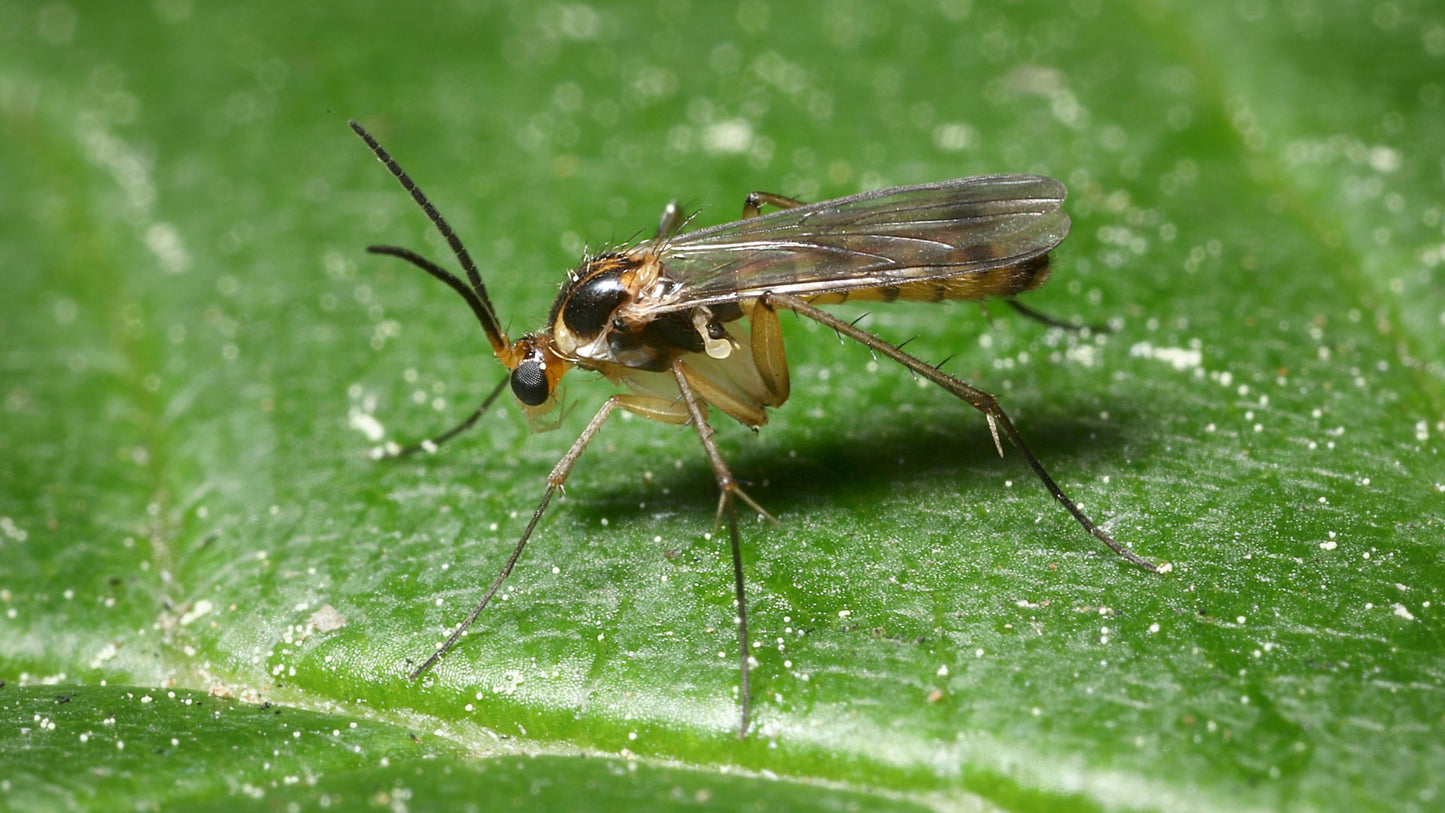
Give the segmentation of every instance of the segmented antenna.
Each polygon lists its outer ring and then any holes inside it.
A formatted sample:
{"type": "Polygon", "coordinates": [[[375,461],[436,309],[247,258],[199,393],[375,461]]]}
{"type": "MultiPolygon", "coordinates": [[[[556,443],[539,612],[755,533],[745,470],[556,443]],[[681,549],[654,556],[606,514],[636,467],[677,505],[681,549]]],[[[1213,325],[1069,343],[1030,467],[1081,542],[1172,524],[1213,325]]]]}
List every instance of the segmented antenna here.
{"type": "Polygon", "coordinates": [[[373,253],[388,254],[410,262],[461,293],[472,307],[496,353],[500,356],[507,351],[509,344],[498,320],[477,268],[458,236],[413,180],[368,131],[355,121],[350,121],[349,125],[366,144],[380,161],[409,193],[447,242],[463,269],[471,288],[465,293],[460,281],[455,276],[407,249],[385,246],[368,247],[373,253]]]}

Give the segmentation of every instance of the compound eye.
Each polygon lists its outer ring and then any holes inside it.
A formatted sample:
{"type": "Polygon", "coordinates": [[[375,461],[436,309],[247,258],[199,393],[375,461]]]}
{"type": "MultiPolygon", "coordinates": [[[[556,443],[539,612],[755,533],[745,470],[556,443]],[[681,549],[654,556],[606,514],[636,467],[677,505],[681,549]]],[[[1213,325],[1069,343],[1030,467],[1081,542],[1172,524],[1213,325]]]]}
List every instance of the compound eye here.
{"type": "Polygon", "coordinates": [[[511,388],[516,398],[522,403],[529,406],[539,406],[547,401],[551,393],[543,363],[535,358],[526,358],[512,372],[510,378],[511,388]]]}

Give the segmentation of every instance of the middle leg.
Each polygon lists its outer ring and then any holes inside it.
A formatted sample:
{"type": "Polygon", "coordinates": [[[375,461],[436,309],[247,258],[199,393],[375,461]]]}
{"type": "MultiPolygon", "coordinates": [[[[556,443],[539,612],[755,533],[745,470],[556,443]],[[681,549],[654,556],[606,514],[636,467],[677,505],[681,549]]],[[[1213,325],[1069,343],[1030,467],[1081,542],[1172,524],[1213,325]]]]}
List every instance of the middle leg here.
{"type": "Polygon", "coordinates": [[[703,404],[688,379],[682,361],[673,361],[672,370],[688,413],[711,464],[720,493],[719,504],[719,517],[726,519],[730,540],[733,565],[739,637],[740,708],[739,739],[744,738],[748,732],[750,713],[749,673],[751,659],[748,638],[745,588],[741,557],[740,535],[738,530],[734,498],[739,497],[762,512],[760,507],[740,489],[718,450],[713,438],[713,429],[707,422],[703,404]]]}

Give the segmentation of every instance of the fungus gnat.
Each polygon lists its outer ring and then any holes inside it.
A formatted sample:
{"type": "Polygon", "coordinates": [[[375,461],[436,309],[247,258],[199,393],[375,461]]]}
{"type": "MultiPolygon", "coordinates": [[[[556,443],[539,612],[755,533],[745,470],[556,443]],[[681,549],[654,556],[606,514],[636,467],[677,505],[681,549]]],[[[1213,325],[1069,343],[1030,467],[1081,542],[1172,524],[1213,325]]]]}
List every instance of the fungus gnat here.
{"type": "Polygon", "coordinates": [[[726,521],[731,550],[739,635],[740,705],[739,737],[747,734],[750,713],[748,628],[736,504],[739,500],[771,519],[739,486],[716,447],[707,415],[713,408],[749,427],[759,427],[790,396],[789,374],[778,311],[783,309],[814,320],[941,387],[983,414],[1000,456],[1004,437],[1019,451],[1045,488],[1085,529],[1126,561],[1152,572],[1160,568],[1123,547],[1085,515],[1050,476],[993,397],[818,307],[848,301],[923,301],[1003,299],[1026,316],[1056,324],[1012,299],[1043,284],[1049,273],[1049,252],[1064,239],[1071,222],[1061,209],[1065,187],[1047,176],[1003,174],[880,190],[812,204],[762,192],[748,195],[738,222],[683,233],[686,218],[672,204],[664,211],[655,239],[585,259],[563,282],[544,326],[511,342],[501,327],[475,264],[453,230],[404,170],[362,126],[350,125],[413,198],[450,246],[465,273],[465,280],[406,248],[373,245],[367,251],[402,258],[455,290],[470,306],[507,374],[465,421],[432,440],[392,452],[393,457],[433,448],[471,426],[508,385],[534,428],[557,404],[561,377],[574,367],[597,372],[628,391],[608,398],[546,478],[546,488],[510,556],[480,601],[440,647],[408,676],[415,681],[453,648],[507,579],[544,512],[593,437],[618,408],[655,421],[694,427],[721,492],[716,515],[726,521]]]}

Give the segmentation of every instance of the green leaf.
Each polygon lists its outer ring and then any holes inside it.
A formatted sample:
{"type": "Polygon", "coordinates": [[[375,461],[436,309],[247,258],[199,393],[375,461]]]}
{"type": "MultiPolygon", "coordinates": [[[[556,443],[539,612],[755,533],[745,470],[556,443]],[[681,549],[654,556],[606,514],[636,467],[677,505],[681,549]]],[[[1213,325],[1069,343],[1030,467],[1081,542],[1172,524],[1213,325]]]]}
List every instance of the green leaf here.
{"type": "Polygon", "coordinates": [[[533,810],[650,805],[658,788],[667,788],[676,807],[710,803],[734,809],[810,806],[825,809],[855,809],[873,801],[855,790],[805,788],[799,784],[611,759],[512,755],[478,761],[450,740],[360,718],[353,709],[328,713],[224,699],[183,691],[148,691],[124,687],[79,687],[64,694],[44,686],[13,690],[3,707],[9,736],[0,746],[13,777],[7,788],[7,806],[13,809],[110,808],[135,804],[196,809],[273,809],[277,804],[296,803],[346,809],[410,806],[433,808],[526,801],[533,810]],[[85,782],[75,782],[75,765],[97,765],[85,782]]]}
{"type": "Polygon", "coordinates": [[[1445,353],[1440,144],[1445,142],[1445,14],[1425,3],[1296,5],[685,4],[223,7],[164,1],[140,7],[96,3],[0,4],[0,325],[0,747],[4,804],[15,808],[497,802],[538,806],[986,807],[1008,809],[1425,808],[1440,797],[1442,519],[1445,353]],[[376,464],[369,428],[406,442],[460,420],[504,374],[462,302],[420,272],[363,248],[385,242],[451,260],[424,217],[345,127],[349,117],[368,125],[460,231],[513,335],[541,325],[558,284],[583,251],[646,236],[674,197],[705,225],[732,219],[753,189],[819,200],[869,188],[996,172],[1045,172],[1068,183],[1074,228],[1030,306],[1113,331],[1068,333],[962,303],[839,308],[838,313],[997,395],[1062,488],[1126,545],[1173,570],[1158,577],[1125,565],[1079,528],[1012,451],[999,461],[980,415],[816,324],[786,318],[794,396],[757,435],[718,420],[721,454],[780,527],[747,515],[741,525],[754,649],[752,734],[740,742],[732,574],[725,534],[711,534],[717,490],[694,433],[637,419],[613,419],[587,449],[501,594],[455,651],[416,685],[403,677],[463,617],[504,563],[556,464],[611,389],[579,372],[568,377],[569,411],[558,431],[535,435],[508,404],[435,456],[376,464]]]}

